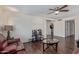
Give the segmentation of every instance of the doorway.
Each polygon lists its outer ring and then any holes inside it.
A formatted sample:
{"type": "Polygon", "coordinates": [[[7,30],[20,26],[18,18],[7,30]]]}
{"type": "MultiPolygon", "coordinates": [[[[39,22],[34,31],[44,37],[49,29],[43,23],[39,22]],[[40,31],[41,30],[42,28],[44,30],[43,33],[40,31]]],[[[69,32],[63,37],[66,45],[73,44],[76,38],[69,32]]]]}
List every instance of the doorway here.
{"type": "Polygon", "coordinates": [[[72,53],[73,49],[74,51],[75,45],[75,21],[73,20],[66,20],[65,23],[65,41],[66,53],[72,53]]]}

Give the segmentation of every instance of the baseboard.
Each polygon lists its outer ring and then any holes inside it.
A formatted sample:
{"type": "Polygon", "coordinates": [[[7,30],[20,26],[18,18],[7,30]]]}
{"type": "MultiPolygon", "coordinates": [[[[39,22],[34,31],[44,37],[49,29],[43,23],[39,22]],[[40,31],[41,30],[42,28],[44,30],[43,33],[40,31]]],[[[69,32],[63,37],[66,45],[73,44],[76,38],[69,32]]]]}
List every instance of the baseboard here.
{"type": "MultiPolygon", "coordinates": [[[[59,39],[66,39],[66,38],[74,36],[75,35],[72,35],[64,37],[58,36],[54,36],[54,38],[59,39]]],[[[47,38],[51,37],[51,35],[47,35],[47,38]]]]}
{"type": "MultiPolygon", "coordinates": [[[[54,36],[54,38],[59,39],[65,39],[65,37],[58,36],[54,36]]],[[[52,35],[47,35],[47,38],[50,38],[51,36],[52,35]]]]}

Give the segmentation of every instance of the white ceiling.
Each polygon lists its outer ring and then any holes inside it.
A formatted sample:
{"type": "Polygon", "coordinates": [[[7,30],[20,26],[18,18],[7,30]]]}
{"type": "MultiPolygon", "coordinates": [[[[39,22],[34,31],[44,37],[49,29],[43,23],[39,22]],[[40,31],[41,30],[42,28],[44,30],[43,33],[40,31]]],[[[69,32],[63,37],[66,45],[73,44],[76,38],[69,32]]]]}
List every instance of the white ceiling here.
{"type": "MultiPolygon", "coordinates": [[[[58,6],[56,5],[11,5],[11,7],[13,7],[17,9],[21,12],[26,13],[28,15],[39,16],[43,16],[55,19],[59,19],[75,16],[73,15],[78,15],[79,13],[79,5],[70,5],[66,8],[64,9],[69,9],[69,12],[62,12],[57,15],[53,14],[47,14],[50,12],[49,9],[50,8],[54,8],[58,6]]],[[[59,6],[61,6],[60,4],[59,6]]]]}

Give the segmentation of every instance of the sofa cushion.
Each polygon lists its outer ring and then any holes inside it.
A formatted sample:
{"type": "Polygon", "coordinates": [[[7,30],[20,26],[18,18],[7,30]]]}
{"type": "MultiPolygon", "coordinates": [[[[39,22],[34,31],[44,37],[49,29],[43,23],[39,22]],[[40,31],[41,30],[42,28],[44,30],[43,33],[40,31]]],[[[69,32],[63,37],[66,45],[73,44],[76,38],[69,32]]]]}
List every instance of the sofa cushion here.
{"type": "Polygon", "coordinates": [[[8,45],[7,40],[4,40],[2,43],[2,47],[3,49],[7,47],[8,45]]]}
{"type": "Polygon", "coordinates": [[[2,43],[0,40],[0,51],[2,51],[6,46],[7,48],[8,43],[7,45],[7,40],[4,40],[2,43]]]}
{"type": "Polygon", "coordinates": [[[3,50],[6,51],[15,51],[17,47],[17,45],[16,44],[12,44],[8,46],[3,50]]]}

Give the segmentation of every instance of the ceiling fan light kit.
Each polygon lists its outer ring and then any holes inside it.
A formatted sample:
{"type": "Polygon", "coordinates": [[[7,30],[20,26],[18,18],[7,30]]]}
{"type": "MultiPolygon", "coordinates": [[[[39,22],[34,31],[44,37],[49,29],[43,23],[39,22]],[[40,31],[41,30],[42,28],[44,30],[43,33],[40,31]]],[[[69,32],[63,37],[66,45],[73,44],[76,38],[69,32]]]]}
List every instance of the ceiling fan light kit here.
{"type": "Polygon", "coordinates": [[[56,16],[59,12],[60,11],[55,11],[56,16]]]}

